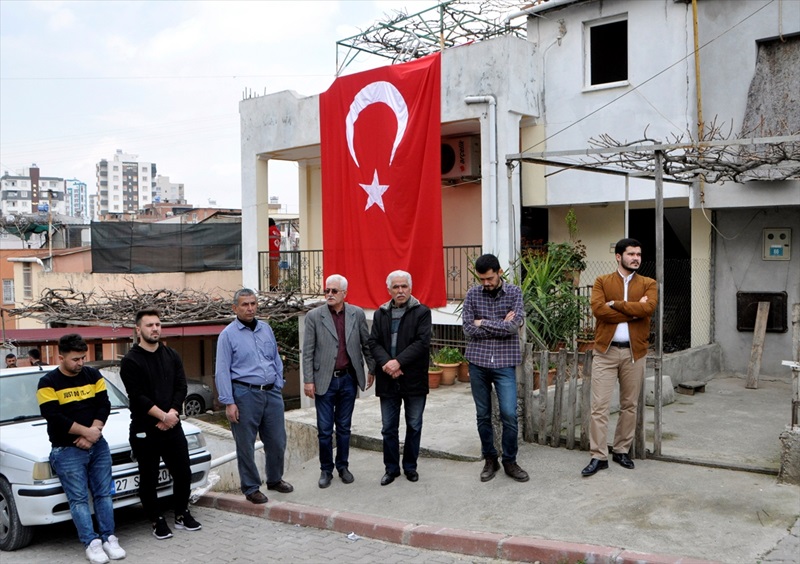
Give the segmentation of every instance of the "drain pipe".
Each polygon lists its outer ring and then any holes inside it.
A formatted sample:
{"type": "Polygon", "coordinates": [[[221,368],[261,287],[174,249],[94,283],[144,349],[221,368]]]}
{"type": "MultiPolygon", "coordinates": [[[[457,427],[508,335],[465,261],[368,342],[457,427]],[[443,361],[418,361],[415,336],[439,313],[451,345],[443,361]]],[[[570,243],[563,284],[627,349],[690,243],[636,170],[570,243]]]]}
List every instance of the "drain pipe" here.
{"type": "Polygon", "coordinates": [[[497,253],[498,237],[498,217],[497,204],[498,192],[497,169],[497,140],[496,123],[497,105],[495,97],[491,95],[467,96],[463,99],[466,104],[488,104],[489,157],[489,186],[482,191],[488,196],[488,216],[491,224],[489,245],[484,248],[485,252],[497,253]]]}

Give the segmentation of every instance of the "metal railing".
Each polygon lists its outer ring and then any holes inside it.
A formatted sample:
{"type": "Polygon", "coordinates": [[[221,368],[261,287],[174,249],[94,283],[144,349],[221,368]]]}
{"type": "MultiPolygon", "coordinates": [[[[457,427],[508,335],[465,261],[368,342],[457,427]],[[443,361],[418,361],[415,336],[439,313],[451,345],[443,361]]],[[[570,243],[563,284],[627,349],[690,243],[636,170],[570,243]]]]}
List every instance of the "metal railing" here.
{"type": "MultiPolygon", "coordinates": [[[[323,267],[323,250],[303,250],[301,251],[281,251],[278,263],[279,272],[276,290],[280,292],[291,292],[309,296],[321,296],[324,288],[323,267]]],[[[472,283],[471,265],[481,253],[481,245],[467,245],[465,246],[449,246],[443,247],[446,282],[447,300],[462,300],[472,283]]],[[[270,289],[270,269],[269,252],[259,252],[259,291],[266,291],[270,289]]]]}

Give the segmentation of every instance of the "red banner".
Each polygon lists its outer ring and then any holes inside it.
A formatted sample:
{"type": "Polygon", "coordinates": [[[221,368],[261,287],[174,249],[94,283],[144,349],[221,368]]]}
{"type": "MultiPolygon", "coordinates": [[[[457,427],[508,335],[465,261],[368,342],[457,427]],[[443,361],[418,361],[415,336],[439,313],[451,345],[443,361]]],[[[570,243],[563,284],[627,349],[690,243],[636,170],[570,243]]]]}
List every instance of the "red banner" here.
{"type": "Polygon", "coordinates": [[[349,280],[348,301],[361,307],[375,308],[389,299],[385,281],[391,270],[407,270],[412,276],[412,294],[429,307],[443,306],[446,302],[441,210],[440,117],[441,76],[440,55],[436,54],[412,62],[384,67],[336,79],[328,91],[320,96],[323,243],[325,277],[337,272],[349,280]]]}

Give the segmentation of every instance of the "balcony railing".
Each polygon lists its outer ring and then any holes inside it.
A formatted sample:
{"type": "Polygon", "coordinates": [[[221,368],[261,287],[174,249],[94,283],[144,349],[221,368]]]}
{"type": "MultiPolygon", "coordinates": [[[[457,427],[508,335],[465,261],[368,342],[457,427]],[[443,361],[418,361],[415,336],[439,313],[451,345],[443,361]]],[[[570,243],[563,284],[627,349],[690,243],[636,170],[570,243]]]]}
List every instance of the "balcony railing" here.
{"type": "MultiPolygon", "coordinates": [[[[291,292],[308,296],[322,296],[324,287],[323,268],[323,250],[304,250],[302,251],[281,251],[278,263],[278,273],[276,291],[283,292],[291,292]]],[[[473,283],[473,277],[471,273],[471,265],[481,253],[481,246],[477,245],[449,246],[443,247],[447,300],[462,300],[473,283]]],[[[270,290],[270,269],[269,252],[259,252],[259,290],[264,291],[270,290]]]]}

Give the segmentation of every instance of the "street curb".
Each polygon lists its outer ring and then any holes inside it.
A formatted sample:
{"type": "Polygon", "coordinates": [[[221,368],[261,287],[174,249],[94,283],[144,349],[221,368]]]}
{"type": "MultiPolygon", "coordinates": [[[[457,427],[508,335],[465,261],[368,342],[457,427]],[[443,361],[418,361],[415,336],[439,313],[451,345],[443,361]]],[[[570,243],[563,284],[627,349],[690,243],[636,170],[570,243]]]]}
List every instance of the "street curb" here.
{"type": "Polygon", "coordinates": [[[533,537],[482,532],[431,525],[425,525],[355,513],[338,511],[288,502],[273,502],[263,505],[254,505],[238,494],[210,492],[200,497],[196,505],[287,523],[345,533],[351,532],[363,537],[424,549],[444,551],[479,557],[545,564],[582,561],[600,564],[720,564],[715,561],[687,558],[671,555],[645,553],[619,548],[543,539],[533,537]]]}

